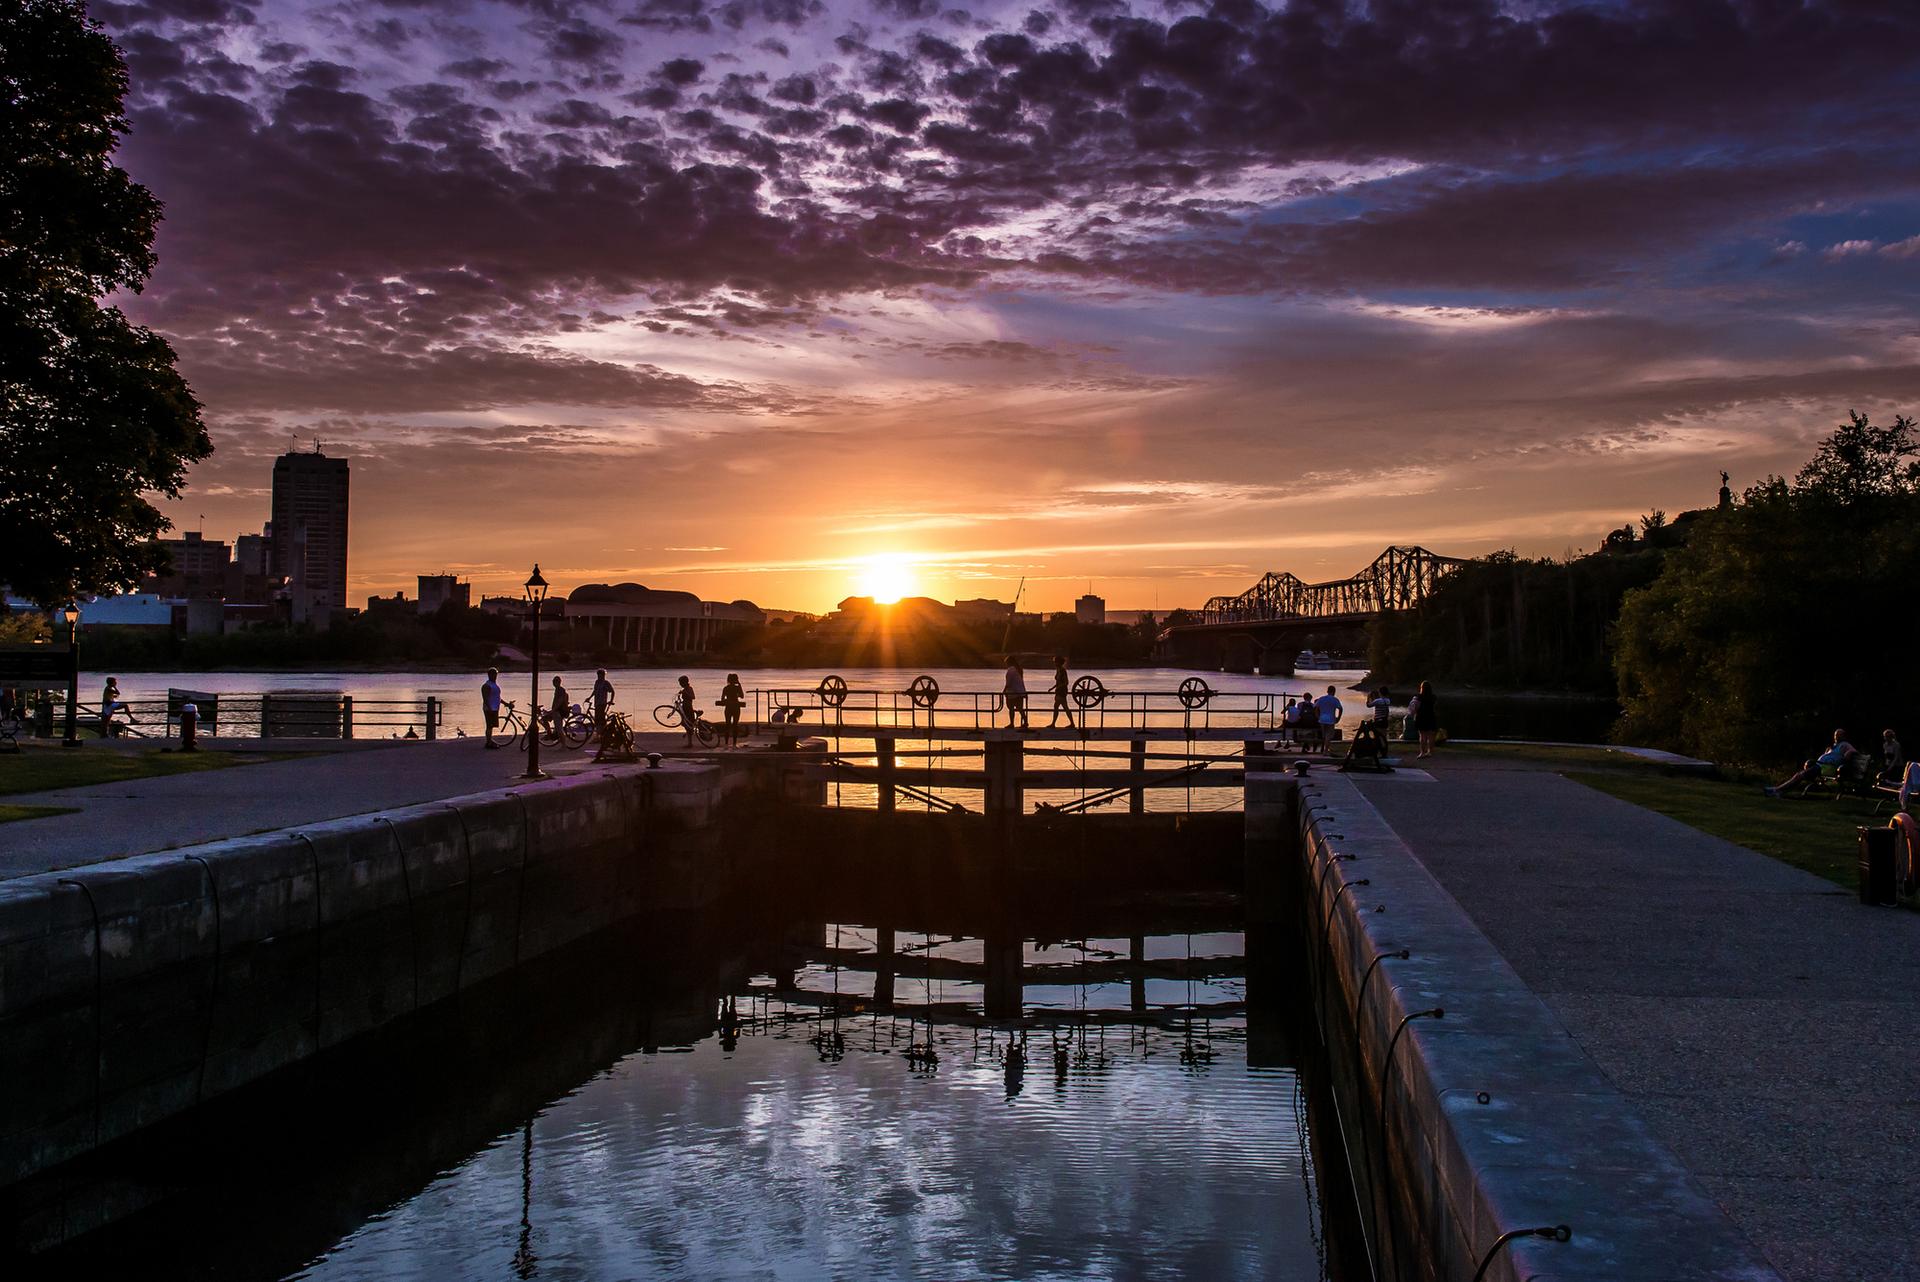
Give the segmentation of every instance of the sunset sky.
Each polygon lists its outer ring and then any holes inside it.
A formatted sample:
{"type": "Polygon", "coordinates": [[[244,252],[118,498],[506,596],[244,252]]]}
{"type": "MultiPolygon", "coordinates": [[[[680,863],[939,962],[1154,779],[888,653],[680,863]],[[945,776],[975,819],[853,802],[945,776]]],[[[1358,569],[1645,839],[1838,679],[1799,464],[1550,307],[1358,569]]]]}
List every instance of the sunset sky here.
{"type": "Polygon", "coordinates": [[[888,556],[933,596],[1009,596],[1023,575],[1030,607],[1063,608],[1090,583],[1116,607],[1193,605],[1275,570],[1340,578],[1395,541],[1453,554],[1567,552],[1646,510],[1710,503],[1723,466],[1739,485],[1794,466],[1846,410],[1920,412],[1920,6],[1884,2],[1577,5],[1399,0],[1368,4],[1089,0],[941,8],[937,0],[560,0],[306,4],[159,0],[91,6],[130,63],[132,128],[121,161],[166,203],[157,275],[129,311],[173,340],[217,445],[171,516],[221,538],[265,520],[271,459],[294,439],[353,459],[353,601],[450,568],[488,592],[512,590],[536,558],[557,586],[624,580],[817,611],[857,588],[864,558],[888,556]]]}

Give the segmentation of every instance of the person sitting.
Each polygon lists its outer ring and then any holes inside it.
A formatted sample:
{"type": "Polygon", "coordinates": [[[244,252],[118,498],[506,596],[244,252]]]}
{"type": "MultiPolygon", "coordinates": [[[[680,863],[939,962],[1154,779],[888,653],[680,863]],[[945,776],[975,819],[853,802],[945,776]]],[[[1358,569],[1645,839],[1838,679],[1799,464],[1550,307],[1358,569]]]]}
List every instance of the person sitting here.
{"type": "Polygon", "coordinates": [[[1763,790],[1768,797],[1781,797],[1788,789],[1808,787],[1818,782],[1826,770],[1843,770],[1859,752],[1847,741],[1844,729],[1835,729],[1830,747],[1818,756],[1805,762],[1800,770],[1779,784],[1763,790]]]}
{"type": "Polygon", "coordinates": [[[1301,701],[1288,702],[1282,713],[1282,722],[1284,727],[1290,731],[1296,730],[1299,724],[1301,712],[1301,701]]]}
{"type": "Polygon", "coordinates": [[[1893,729],[1889,728],[1883,731],[1879,767],[1879,780],[1890,783],[1901,778],[1904,774],[1906,763],[1902,746],[1898,740],[1893,729]]]}
{"type": "Polygon", "coordinates": [[[1323,743],[1324,741],[1319,711],[1312,700],[1303,698],[1297,702],[1298,716],[1296,732],[1297,738],[1303,743],[1323,743]]]}

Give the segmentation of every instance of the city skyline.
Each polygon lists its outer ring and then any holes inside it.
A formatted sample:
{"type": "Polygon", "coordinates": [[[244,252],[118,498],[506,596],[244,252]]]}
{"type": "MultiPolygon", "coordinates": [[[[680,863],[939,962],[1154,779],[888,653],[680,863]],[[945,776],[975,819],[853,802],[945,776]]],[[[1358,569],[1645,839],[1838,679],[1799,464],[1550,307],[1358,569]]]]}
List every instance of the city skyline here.
{"type": "Polygon", "coordinates": [[[118,158],[167,205],[151,287],[124,305],[174,342],[217,445],[169,513],[244,528],[263,503],[267,459],[317,440],[359,463],[350,599],[394,591],[428,568],[507,591],[537,559],[554,582],[628,581],[817,611],[852,593],[876,564],[910,567],[916,589],[944,599],[997,594],[1065,610],[1089,580],[1118,606],[1193,605],[1282,569],[1316,581],[1350,575],[1392,542],[1458,555],[1579,550],[1645,511],[1710,505],[1723,467],[1737,488],[1793,466],[1852,408],[1884,420],[1920,401],[1914,338],[1920,266],[1920,146],[1912,139],[1914,18],[1872,5],[1372,6],[1014,5],[943,11],[929,3],[471,3],[422,11],[353,0],[321,10],[281,4],[99,4],[93,11],[127,52],[132,127],[118,158]]]}

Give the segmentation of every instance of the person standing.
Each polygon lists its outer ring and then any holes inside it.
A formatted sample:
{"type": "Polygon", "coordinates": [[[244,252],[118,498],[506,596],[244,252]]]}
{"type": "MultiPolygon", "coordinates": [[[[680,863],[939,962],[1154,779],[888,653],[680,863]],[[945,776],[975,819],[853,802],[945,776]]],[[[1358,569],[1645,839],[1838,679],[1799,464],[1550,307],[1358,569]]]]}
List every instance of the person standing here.
{"type": "Polygon", "coordinates": [[[1017,657],[1011,657],[1005,673],[1005,681],[1003,693],[1008,717],[1008,728],[1015,728],[1015,718],[1017,713],[1020,722],[1019,729],[1029,729],[1026,707],[1027,690],[1024,678],[1024,670],[1017,657]]]}
{"type": "Polygon", "coordinates": [[[744,691],[737,673],[729,673],[718,701],[724,710],[724,729],[729,746],[736,746],[739,740],[741,712],[745,702],[744,691]]]}
{"type": "Polygon", "coordinates": [[[1314,701],[1319,721],[1323,729],[1331,728],[1342,719],[1344,712],[1343,704],[1337,695],[1336,687],[1329,684],[1325,694],[1314,701]]]}
{"type": "Polygon", "coordinates": [[[686,737],[685,746],[689,748],[693,747],[698,722],[697,699],[688,676],[683,675],[678,678],[678,689],[674,700],[686,737]]]}
{"type": "Polygon", "coordinates": [[[1417,758],[1432,757],[1440,725],[1437,710],[1437,698],[1430,683],[1424,680],[1419,685],[1412,720],[1420,742],[1417,758]]]}
{"type": "Polygon", "coordinates": [[[1378,689],[1369,703],[1375,723],[1380,727],[1383,734],[1390,718],[1392,699],[1388,688],[1383,686],[1378,689]]]}
{"type": "Polygon", "coordinates": [[[502,704],[502,694],[498,681],[499,671],[491,666],[487,671],[486,678],[480,689],[485,736],[485,749],[497,749],[502,746],[494,741],[493,734],[499,723],[502,704]]]}
{"type": "Polygon", "coordinates": [[[1070,679],[1065,656],[1056,656],[1056,670],[1054,676],[1052,712],[1047,728],[1054,728],[1060,716],[1065,715],[1068,728],[1074,728],[1075,724],[1068,700],[1070,684],[1070,679]]]}
{"type": "Polygon", "coordinates": [[[550,731],[557,741],[561,738],[571,703],[570,696],[564,684],[561,676],[556,674],[552,679],[552,693],[548,718],[550,731]]]}
{"type": "Polygon", "coordinates": [[[614,699],[615,691],[607,676],[606,669],[596,669],[596,679],[591,691],[594,731],[597,738],[603,735],[607,709],[614,699]]]}

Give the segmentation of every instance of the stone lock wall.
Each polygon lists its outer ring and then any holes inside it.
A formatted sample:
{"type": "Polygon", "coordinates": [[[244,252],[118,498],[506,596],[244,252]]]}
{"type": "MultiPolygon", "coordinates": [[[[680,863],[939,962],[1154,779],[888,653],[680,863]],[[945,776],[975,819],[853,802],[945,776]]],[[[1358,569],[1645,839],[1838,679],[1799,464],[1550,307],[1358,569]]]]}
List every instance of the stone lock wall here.
{"type": "Polygon", "coordinates": [[[675,764],[656,770],[621,768],[0,883],[0,1185],[23,1178],[425,1007],[628,917],[712,900],[735,873],[719,822],[727,806],[751,805],[742,782],[709,765],[675,764]]]}

